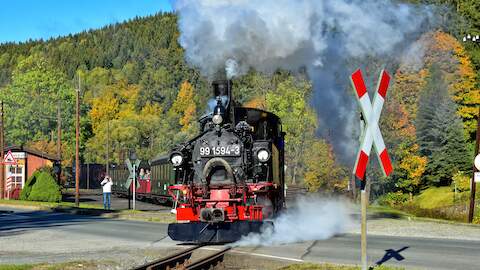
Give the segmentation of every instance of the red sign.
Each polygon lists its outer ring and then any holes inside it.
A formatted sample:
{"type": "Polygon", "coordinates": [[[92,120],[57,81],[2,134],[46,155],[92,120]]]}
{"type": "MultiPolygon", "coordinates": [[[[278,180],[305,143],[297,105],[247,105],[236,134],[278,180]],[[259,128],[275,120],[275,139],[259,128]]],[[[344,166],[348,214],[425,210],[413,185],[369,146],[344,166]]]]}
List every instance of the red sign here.
{"type": "Polygon", "coordinates": [[[2,163],[4,164],[17,165],[17,162],[13,155],[11,151],[9,150],[7,154],[5,155],[2,163]]]}
{"type": "Polygon", "coordinates": [[[393,169],[381,132],[378,125],[383,105],[384,104],[390,80],[389,74],[384,70],[382,70],[372,104],[371,103],[360,68],[351,75],[351,81],[363,114],[365,123],[365,128],[359,151],[357,157],[354,169],[354,173],[358,178],[363,180],[365,176],[366,167],[368,163],[369,157],[371,151],[372,145],[374,145],[381,166],[385,176],[391,175],[393,169]]]}

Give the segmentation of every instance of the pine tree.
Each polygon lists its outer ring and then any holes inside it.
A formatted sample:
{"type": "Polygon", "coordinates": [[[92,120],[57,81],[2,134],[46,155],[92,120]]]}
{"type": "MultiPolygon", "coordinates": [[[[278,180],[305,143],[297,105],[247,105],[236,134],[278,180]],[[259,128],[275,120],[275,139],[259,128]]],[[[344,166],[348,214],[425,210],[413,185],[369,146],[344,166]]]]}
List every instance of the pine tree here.
{"type": "Polygon", "coordinates": [[[467,151],[462,121],[456,112],[457,108],[449,93],[440,70],[437,65],[432,65],[426,88],[419,101],[419,107],[417,117],[417,140],[420,147],[420,152],[428,158],[427,169],[424,178],[428,184],[441,185],[446,185],[450,184],[452,176],[459,171],[467,169],[468,165],[469,155],[467,151]]]}

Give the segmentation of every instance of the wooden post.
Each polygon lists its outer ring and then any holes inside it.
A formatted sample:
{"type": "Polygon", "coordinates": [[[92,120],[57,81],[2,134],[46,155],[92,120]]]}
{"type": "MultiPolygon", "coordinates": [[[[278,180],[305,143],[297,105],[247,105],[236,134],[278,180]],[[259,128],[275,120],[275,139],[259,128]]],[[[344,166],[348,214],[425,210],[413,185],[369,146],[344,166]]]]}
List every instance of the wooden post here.
{"type": "Polygon", "coordinates": [[[60,180],[61,172],[62,162],[61,147],[61,114],[60,101],[58,101],[57,108],[57,156],[59,164],[59,171],[57,177],[57,181],[60,185],[61,178],[60,180]]]}
{"type": "Polygon", "coordinates": [[[76,92],[76,138],[75,165],[76,163],[75,168],[76,168],[75,173],[75,203],[76,207],[79,207],[79,185],[80,171],[79,150],[79,124],[80,118],[79,120],[80,108],[79,103],[80,94],[80,90],[81,86],[80,81],[80,76],[79,78],[79,83],[78,88],[76,92]]]}
{"type": "Polygon", "coordinates": [[[365,189],[366,183],[366,176],[365,174],[365,178],[362,182],[361,195],[361,266],[362,270],[366,270],[368,269],[367,264],[367,210],[368,200],[367,193],[365,189]]]}
{"type": "Polygon", "coordinates": [[[90,182],[90,172],[89,163],[87,163],[87,188],[86,186],[87,190],[89,190],[90,182]]]}
{"type": "MultiPolygon", "coordinates": [[[[474,180],[474,175],[477,170],[476,169],[475,165],[473,165],[473,170],[470,188],[470,205],[468,215],[468,223],[472,223],[475,210],[475,202],[476,184],[474,180]]],[[[479,151],[480,141],[480,106],[479,109],[477,121],[476,141],[474,153],[474,157],[478,156],[479,151]]]]}
{"type": "Polygon", "coordinates": [[[107,137],[106,154],[106,175],[110,176],[109,175],[109,143],[110,137],[109,133],[110,129],[109,131],[110,120],[107,120],[107,137]]]}

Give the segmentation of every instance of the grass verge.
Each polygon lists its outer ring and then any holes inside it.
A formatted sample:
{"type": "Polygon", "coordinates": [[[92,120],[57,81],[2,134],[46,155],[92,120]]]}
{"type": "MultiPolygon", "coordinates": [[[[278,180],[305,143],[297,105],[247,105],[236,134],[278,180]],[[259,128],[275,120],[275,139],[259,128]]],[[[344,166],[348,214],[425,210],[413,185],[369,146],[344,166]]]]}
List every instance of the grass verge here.
{"type": "MultiPolygon", "coordinates": [[[[278,270],[356,270],[361,269],[361,267],[355,266],[338,265],[334,264],[317,264],[307,263],[303,263],[301,264],[294,264],[284,267],[283,267],[278,270]]],[[[400,268],[385,266],[378,266],[371,269],[384,270],[400,270],[405,268],[400,268]]]]}
{"type": "MultiPolygon", "coordinates": [[[[375,214],[373,215],[376,217],[407,218],[422,219],[433,221],[439,221],[466,223],[467,221],[468,206],[469,202],[469,192],[467,191],[455,193],[451,187],[430,187],[414,197],[413,199],[405,202],[397,202],[390,206],[378,206],[370,207],[375,214]]],[[[477,207],[473,222],[475,224],[480,224],[480,211],[477,207]]],[[[477,194],[477,200],[480,199],[479,194],[477,194]]]]}
{"type": "Polygon", "coordinates": [[[406,212],[386,206],[376,205],[371,205],[369,206],[368,207],[368,212],[372,214],[374,218],[406,218],[413,217],[412,215],[406,212]]]}
{"type": "Polygon", "coordinates": [[[19,265],[11,264],[6,264],[4,265],[0,264],[0,270],[75,270],[79,269],[86,270],[92,270],[96,269],[101,266],[106,264],[98,264],[93,262],[81,261],[73,261],[75,262],[70,262],[51,264],[47,263],[35,264],[17,264],[19,265]]]}
{"type": "MultiPolygon", "coordinates": [[[[52,202],[44,202],[34,201],[14,200],[10,200],[0,199],[0,205],[5,206],[17,206],[29,208],[35,208],[48,210],[49,209],[61,207],[75,207],[75,203],[67,202],[58,202],[60,203],[52,202]]],[[[90,204],[86,203],[80,203],[79,208],[86,209],[102,209],[101,205],[90,204]]]]}
{"type": "Polygon", "coordinates": [[[421,208],[426,209],[432,209],[436,208],[449,206],[453,205],[454,201],[455,194],[450,187],[430,187],[414,198],[414,204],[421,208]]]}

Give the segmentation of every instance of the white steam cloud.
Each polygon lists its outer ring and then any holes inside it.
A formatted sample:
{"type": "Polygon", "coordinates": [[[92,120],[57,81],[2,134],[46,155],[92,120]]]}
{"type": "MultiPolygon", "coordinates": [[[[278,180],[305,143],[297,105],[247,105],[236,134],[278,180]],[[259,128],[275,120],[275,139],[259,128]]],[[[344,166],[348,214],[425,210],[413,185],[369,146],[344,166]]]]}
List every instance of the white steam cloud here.
{"type": "Polygon", "coordinates": [[[274,228],[266,226],[262,233],[252,233],[232,245],[237,246],[267,246],[277,244],[293,243],[312,240],[321,240],[330,238],[336,235],[344,233],[353,227],[353,221],[350,214],[350,208],[347,203],[337,199],[326,199],[311,197],[304,197],[297,200],[293,209],[289,209],[274,220],[274,228]]]}
{"type": "MultiPolygon", "coordinates": [[[[353,62],[367,56],[377,58],[383,57],[398,60],[402,58],[405,50],[421,33],[428,29],[432,16],[432,12],[429,7],[416,6],[389,0],[264,0],[260,1],[246,0],[178,0],[175,4],[175,8],[179,15],[180,43],[185,50],[186,59],[189,64],[198,68],[205,77],[213,78],[222,70],[229,78],[246,74],[251,68],[268,74],[280,68],[295,72],[305,69],[314,86],[313,104],[318,114],[320,125],[319,133],[331,141],[337,154],[345,161],[352,161],[355,156],[356,141],[353,137],[352,123],[356,123],[354,99],[348,92],[348,75],[360,66],[351,67],[353,62]]],[[[422,49],[418,48],[409,52],[406,57],[417,57],[413,53],[422,49]]]]}

